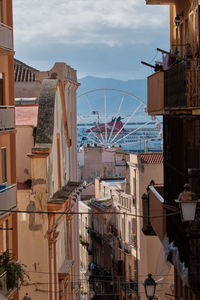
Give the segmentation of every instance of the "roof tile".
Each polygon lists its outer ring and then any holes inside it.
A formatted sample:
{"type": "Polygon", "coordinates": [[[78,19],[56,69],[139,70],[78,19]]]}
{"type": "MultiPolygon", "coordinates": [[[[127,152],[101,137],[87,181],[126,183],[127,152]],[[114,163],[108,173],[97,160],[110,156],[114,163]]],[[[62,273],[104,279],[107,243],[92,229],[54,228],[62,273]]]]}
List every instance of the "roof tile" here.
{"type": "Polygon", "coordinates": [[[146,164],[156,164],[163,163],[163,153],[161,152],[157,153],[144,153],[140,154],[141,159],[141,163],[146,164]]]}

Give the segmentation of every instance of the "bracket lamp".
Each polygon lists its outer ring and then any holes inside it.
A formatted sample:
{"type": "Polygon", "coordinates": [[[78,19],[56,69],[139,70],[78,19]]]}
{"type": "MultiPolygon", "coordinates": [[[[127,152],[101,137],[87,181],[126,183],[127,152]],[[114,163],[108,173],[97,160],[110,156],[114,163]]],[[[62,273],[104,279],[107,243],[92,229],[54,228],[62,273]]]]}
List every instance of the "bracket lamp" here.
{"type": "Polygon", "coordinates": [[[154,298],[155,294],[156,287],[157,283],[155,281],[152,277],[152,274],[148,274],[148,276],[145,280],[143,284],[143,285],[145,289],[146,297],[150,300],[154,298]]]}
{"type": "Polygon", "coordinates": [[[175,201],[177,203],[178,203],[180,208],[182,219],[183,222],[192,221],[194,221],[195,220],[197,204],[200,200],[199,199],[195,199],[195,194],[191,192],[189,183],[184,185],[184,190],[175,201]]]}
{"type": "Polygon", "coordinates": [[[177,14],[174,20],[175,25],[178,27],[179,27],[181,22],[181,18],[179,17],[183,17],[183,11],[181,14],[177,14]]]}

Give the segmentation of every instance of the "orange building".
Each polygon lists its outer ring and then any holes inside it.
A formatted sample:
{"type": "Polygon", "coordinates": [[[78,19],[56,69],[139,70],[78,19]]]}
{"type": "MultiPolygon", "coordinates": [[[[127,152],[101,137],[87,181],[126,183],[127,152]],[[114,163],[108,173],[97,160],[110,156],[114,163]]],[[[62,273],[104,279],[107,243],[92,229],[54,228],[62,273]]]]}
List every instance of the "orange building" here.
{"type": "MultiPolygon", "coordinates": [[[[15,261],[18,259],[17,244],[17,218],[15,213],[9,213],[5,210],[17,210],[16,191],[16,166],[15,133],[14,102],[14,71],[13,30],[12,7],[12,0],[1,0],[0,3],[0,230],[0,253],[5,252],[7,249],[13,256],[15,261]]],[[[18,292],[13,290],[9,291],[6,287],[0,292],[9,299],[18,299],[18,292]]],[[[0,274],[0,280],[3,284],[6,275],[0,274]]]]}

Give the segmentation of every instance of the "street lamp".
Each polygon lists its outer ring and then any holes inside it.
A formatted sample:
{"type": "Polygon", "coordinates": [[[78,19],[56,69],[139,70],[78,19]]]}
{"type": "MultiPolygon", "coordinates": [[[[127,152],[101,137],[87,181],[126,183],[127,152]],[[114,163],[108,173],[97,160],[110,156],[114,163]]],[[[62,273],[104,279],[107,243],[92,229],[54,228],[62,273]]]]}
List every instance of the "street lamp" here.
{"type": "Polygon", "coordinates": [[[95,294],[94,290],[90,290],[90,296],[92,300],[93,298],[95,295],[95,294]]]}
{"type": "Polygon", "coordinates": [[[183,192],[179,194],[179,196],[177,200],[175,200],[179,205],[181,212],[182,220],[183,222],[190,221],[194,221],[196,213],[196,211],[197,203],[200,202],[200,200],[195,200],[194,197],[195,196],[191,191],[190,185],[185,183],[183,192]]]}
{"type": "Polygon", "coordinates": [[[180,25],[181,19],[180,21],[180,17],[181,16],[177,15],[174,20],[175,25],[178,27],[180,25]]]}
{"type": "Polygon", "coordinates": [[[31,300],[31,298],[28,294],[27,292],[23,298],[23,300],[31,300]]]}
{"type": "Polygon", "coordinates": [[[174,20],[174,22],[177,27],[180,26],[181,20],[180,16],[181,17],[183,18],[183,11],[181,14],[177,14],[174,20]]]}
{"type": "Polygon", "coordinates": [[[152,300],[154,297],[157,283],[156,283],[152,277],[152,274],[148,274],[148,276],[145,280],[143,284],[145,289],[146,297],[150,300],[152,300]]]}

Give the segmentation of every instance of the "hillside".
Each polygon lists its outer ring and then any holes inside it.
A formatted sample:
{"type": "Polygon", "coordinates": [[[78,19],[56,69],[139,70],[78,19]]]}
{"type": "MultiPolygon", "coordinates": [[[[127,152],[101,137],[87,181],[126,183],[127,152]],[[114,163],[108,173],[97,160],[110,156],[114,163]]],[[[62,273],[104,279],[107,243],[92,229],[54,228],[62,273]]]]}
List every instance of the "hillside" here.
{"type": "MultiPolygon", "coordinates": [[[[88,91],[96,89],[107,88],[121,90],[132,94],[141,99],[146,103],[146,79],[134,80],[122,81],[110,78],[100,78],[88,76],[78,80],[81,84],[78,90],[78,96],[88,91]]],[[[122,95],[114,91],[106,92],[107,100],[107,113],[114,113],[117,111],[121,101],[122,95]]],[[[88,95],[92,110],[103,112],[104,108],[104,91],[89,94],[88,95]]],[[[138,105],[138,101],[125,95],[125,100],[121,109],[121,112],[126,112],[133,109],[138,105]]],[[[88,101],[87,97],[79,97],[78,100],[78,114],[89,114],[89,108],[88,101]]]]}

